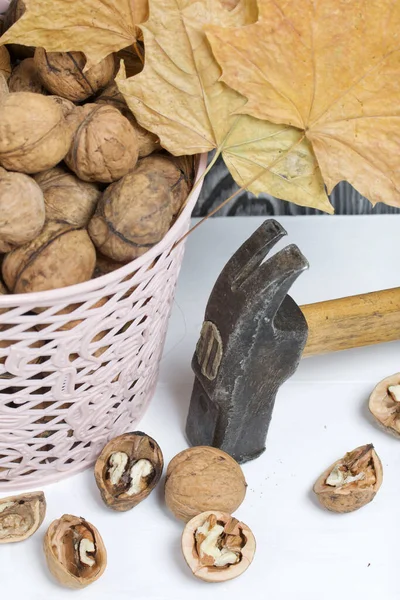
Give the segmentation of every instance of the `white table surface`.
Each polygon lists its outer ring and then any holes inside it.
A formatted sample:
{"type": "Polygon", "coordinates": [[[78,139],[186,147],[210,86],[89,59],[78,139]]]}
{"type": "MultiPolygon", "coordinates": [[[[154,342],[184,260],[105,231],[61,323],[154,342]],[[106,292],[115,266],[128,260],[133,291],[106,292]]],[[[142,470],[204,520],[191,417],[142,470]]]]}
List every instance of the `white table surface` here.
{"type": "MultiPolygon", "coordinates": [[[[400,370],[400,341],[389,344],[303,360],[294,377],[279,391],[264,456],[243,466],[248,485],[247,497],[235,515],[252,527],[258,546],[254,562],[244,575],[229,583],[214,585],[200,582],[192,576],[181,555],[180,542],[182,524],[171,516],[163,503],[162,482],[148,499],[128,513],[115,513],[102,505],[91,470],[45,488],[48,506],[45,522],[39,532],[26,542],[0,546],[0,599],[63,599],[77,594],[81,599],[178,600],[198,600],[255,598],[276,600],[399,599],[398,561],[400,477],[400,442],[379,430],[368,416],[367,398],[375,383],[386,376],[400,370]],[[67,512],[83,516],[94,523],[102,533],[109,555],[107,571],[99,581],[80,593],[60,588],[47,572],[41,548],[45,528],[54,519],[67,512]],[[331,514],[319,507],[310,491],[314,481],[327,466],[347,451],[373,441],[384,465],[384,482],[374,502],[355,513],[346,515],[331,514]]],[[[202,322],[205,305],[214,281],[227,259],[264,219],[256,217],[210,220],[190,236],[178,287],[156,395],[139,427],[159,441],[167,462],[187,445],[183,431],[193,379],[190,362],[202,322]]],[[[297,243],[311,263],[311,269],[300,277],[293,290],[293,295],[300,304],[399,285],[400,216],[337,217],[291,217],[279,219],[289,233],[285,242],[297,243]]]]}

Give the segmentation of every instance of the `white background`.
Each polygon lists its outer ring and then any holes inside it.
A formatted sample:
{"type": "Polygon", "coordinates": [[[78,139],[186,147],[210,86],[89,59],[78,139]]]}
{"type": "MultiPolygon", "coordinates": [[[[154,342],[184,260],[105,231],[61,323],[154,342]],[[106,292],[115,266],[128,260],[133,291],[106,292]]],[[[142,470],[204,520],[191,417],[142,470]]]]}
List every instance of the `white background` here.
{"type": "MultiPolygon", "coordinates": [[[[368,396],[375,384],[384,377],[400,370],[400,341],[384,345],[305,359],[294,376],[279,392],[264,456],[243,466],[248,485],[247,497],[235,515],[253,528],[258,545],[254,562],[243,576],[226,584],[208,584],[198,581],[192,576],[181,555],[180,542],[182,524],[170,515],[163,502],[163,483],[141,504],[128,513],[115,513],[102,504],[91,470],[44,488],[48,504],[47,516],[41,530],[26,542],[0,546],[0,599],[63,599],[75,594],[83,599],[186,600],[265,598],[276,600],[398,599],[400,591],[398,572],[399,554],[400,442],[379,430],[372,421],[367,410],[368,396]],[[85,517],[100,529],[108,551],[108,567],[102,578],[86,590],[75,592],[59,587],[47,572],[42,551],[43,534],[51,521],[67,512],[85,517]],[[326,467],[349,450],[369,442],[373,442],[384,466],[384,482],[374,501],[356,513],[345,515],[332,514],[319,507],[311,491],[314,481],[326,467]]],[[[200,329],[206,301],[216,278],[227,259],[264,219],[255,217],[210,220],[189,237],[155,398],[139,428],[155,438],[163,450],[166,463],[178,452],[187,446],[183,432],[193,379],[190,362],[200,329]]],[[[289,233],[285,243],[297,243],[311,264],[311,269],[300,277],[293,290],[293,295],[300,304],[400,285],[400,216],[386,215],[369,217],[292,217],[279,219],[289,233]]]]}

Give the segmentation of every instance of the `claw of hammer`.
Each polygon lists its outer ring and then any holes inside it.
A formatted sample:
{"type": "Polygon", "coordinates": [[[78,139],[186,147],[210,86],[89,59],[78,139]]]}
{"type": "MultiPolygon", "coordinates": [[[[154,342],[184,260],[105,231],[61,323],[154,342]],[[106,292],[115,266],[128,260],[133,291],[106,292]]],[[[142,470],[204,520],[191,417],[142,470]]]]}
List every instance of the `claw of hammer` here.
{"type": "Polygon", "coordinates": [[[275,220],[267,220],[238,250],[228,262],[217,279],[207,305],[204,322],[192,363],[195,379],[186,429],[188,439],[192,445],[211,445],[223,449],[240,462],[255,458],[263,452],[276,394],[280,386],[296,369],[307,339],[307,324],[300,309],[287,294],[293,282],[309,265],[296,245],[290,245],[264,261],[271,249],[287,233],[275,220]]]}

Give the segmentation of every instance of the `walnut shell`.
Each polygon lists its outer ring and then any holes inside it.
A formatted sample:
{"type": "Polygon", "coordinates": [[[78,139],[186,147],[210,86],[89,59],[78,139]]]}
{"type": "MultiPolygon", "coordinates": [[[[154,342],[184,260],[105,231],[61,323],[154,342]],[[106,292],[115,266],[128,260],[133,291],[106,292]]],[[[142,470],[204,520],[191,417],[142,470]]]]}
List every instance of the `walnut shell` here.
{"type": "MultiPolygon", "coordinates": [[[[11,0],[7,11],[5,15],[4,24],[4,32],[8,30],[24,13],[26,9],[25,4],[22,0],[11,0]]],[[[33,57],[34,51],[34,47],[17,44],[8,44],[8,47],[14,59],[24,59],[28,57],[33,57]]]]}
{"type": "Polygon", "coordinates": [[[330,511],[344,513],[355,511],[373,500],[382,483],[383,475],[382,464],[372,444],[367,444],[347,453],[344,457],[332,464],[317,480],[313,489],[322,505],[330,511]]]}
{"type": "Polygon", "coordinates": [[[92,278],[96,278],[107,274],[125,265],[127,263],[118,262],[113,260],[108,257],[102,255],[101,253],[97,252],[96,265],[94,273],[92,278]]]}
{"type": "Polygon", "coordinates": [[[133,508],[148,496],[160,480],[164,464],[162,451],[154,439],[139,431],[118,436],[106,444],[96,462],[94,471],[97,485],[101,493],[102,498],[106,505],[118,511],[126,511],[133,508]]]}
{"type": "Polygon", "coordinates": [[[33,58],[27,58],[14,68],[8,83],[10,92],[29,92],[43,94],[47,94],[47,92],[39,80],[33,58]]]}
{"type": "Polygon", "coordinates": [[[61,108],[49,97],[29,92],[14,92],[0,97],[0,165],[9,170],[27,173],[36,173],[52,167],[59,163],[65,156],[71,144],[72,134],[62,112],[61,108]]]}
{"type": "Polygon", "coordinates": [[[60,107],[64,117],[66,117],[70,116],[73,111],[77,108],[75,104],[69,100],[66,99],[56,95],[52,95],[48,97],[50,98],[60,107]]]}
{"type": "Polygon", "coordinates": [[[114,55],[111,54],[96,65],[84,72],[84,68],[86,64],[86,56],[81,52],[47,52],[42,48],[36,48],[34,58],[38,75],[42,83],[47,90],[53,94],[61,96],[71,101],[80,102],[97,93],[97,91],[107,86],[110,81],[114,78],[115,72],[115,62],[114,55]]]}
{"type": "Polygon", "coordinates": [[[9,94],[9,90],[8,85],[6,78],[3,73],[0,73],[0,103],[1,101],[1,97],[7,94],[9,94]]]}
{"type": "Polygon", "coordinates": [[[86,281],[90,279],[94,270],[96,258],[95,249],[86,231],[72,226],[49,221],[45,225],[40,235],[33,241],[7,254],[3,262],[2,271],[4,280],[9,290],[15,293],[23,293],[41,291],[60,288],[86,281]]]}
{"type": "Polygon", "coordinates": [[[224,582],[235,578],[242,574],[250,565],[254,557],[256,546],[256,541],[250,528],[230,515],[220,511],[207,511],[193,517],[186,525],[182,535],[182,549],[185,560],[196,577],[208,582],[224,582]],[[205,552],[202,543],[207,537],[207,533],[215,531],[216,526],[222,531],[214,543],[205,548],[209,552],[215,550],[216,557],[205,552]],[[220,558],[227,560],[227,556],[221,553],[228,552],[234,555],[229,559],[238,561],[219,565],[214,563],[220,558]]]}
{"type": "Polygon", "coordinates": [[[106,189],[97,206],[96,211],[89,224],[88,231],[97,249],[103,254],[118,262],[126,262],[140,256],[162,239],[171,225],[173,200],[171,191],[166,184],[165,177],[156,171],[151,171],[140,161],[139,166],[119,181],[111,185],[106,189]]]}
{"type": "Polygon", "coordinates": [[[29,538],[38,530],[44,519],[46,511],[46,502],[44,492],[38,492],[26,493],[0,499],[0,544],[20,542],[29,538]]]}
{"type": "Polygon", "coordinates": [[[369,410],[376,420],[380,427],[393,436],[400,438],[400,402],[397,398],[399,394],[390,393],[389,389],[392,386],[400,386],[400,373],[397,373],[384,379],[378,383],[371,394],[369,401],[369,410]]]}
{"type": "Polygon", "coordinates": [[[79,178],[85,181],[95,181],[107,183],[117,181],[135,167],[138,157],[138,145],[135,131],[127,119],[114,107],[107,105],[86,104],[76,113],[81,121],[77,129],[65,161],[71,170],[75,172],[79,178]]]}
{"type": "Polygon", "coordinates": [[[103,573],[107,564],[107,554],[101,535],[95,527],[84,519],[71,515],[63,515],[60,519],[53,521],[47,530],[44,540],[44,550],[48,567],[51,572],[58,582],[66,587],[74,589],[81,589],[96,581],[103,573]]]}
{"type": "Polygon", "coordinates": [[[162,149],[159,138],[151,132],[140,126],[124,99],[115,82],[114,82],[104,90],[96,100],[96,103],[112,105],[116,108],[129,120],[137,135],[139,158],[142,158],[162,149]]]}
{"type": "Polygon", "coordinates": [[[181,207],[187,199],[190,189],[186,171],[177,158],[167,154],[154,154],[143,159],[140,163],[141,169],[146,169],[150,172],[154,171],[162,175],[165,179],[165,185],[171,190],[172,198],[172,210],[174,215],[179,212],[181,207]]]}
{"type": "Polygon", "coordinates": [[[45,208],[43,194],[40,188],[32,178],[22,173],[10,172],[0,168],[0,252],[8,252],[19,246],[28,243],[38,236],[44,226],[45,218],[45,208]]]}
{"type": "Polygon", "coordinates": [[[168,466],[165,485],[165,494],[166,504],[177,518],[186,521],[207,510],[217,510],[231,514],[240,506],[244,499],[247,485],[241,467],[230,455],[216,448],[205,446],[196,446],[181,452],[172,459],[168,466]]]}
{"type": "Polygon", "coordinates": [[[46,219],[61,221],[79,227],[86,227],[95,210],[98,201],[101,195],[100,189],[97,184],[82,181],[74,175],[61,166],[58,166],[36,175],[35,180],[43,192],[46,211],[46,219]]]}

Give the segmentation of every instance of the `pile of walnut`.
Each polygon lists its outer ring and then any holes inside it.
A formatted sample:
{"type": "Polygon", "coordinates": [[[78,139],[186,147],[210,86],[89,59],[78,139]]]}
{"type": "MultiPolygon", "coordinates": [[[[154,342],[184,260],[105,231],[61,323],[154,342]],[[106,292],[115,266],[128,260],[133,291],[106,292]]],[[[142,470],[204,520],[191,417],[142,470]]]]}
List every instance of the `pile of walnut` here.
{"type": "MultiPolygon", "coordinates": [[[[2,262],[2,277],[9,292],[18,293],[42,291],[80,283],[113,270],[143,254],[163,238],[176,218],[187,198],[194,181],[194,161],[186,157],[175,158],[162,149],[156,136],[140,127],[125,102],[114,81],[119,60],[113,54],[84,73],[86,61],[83,52],[47,53],[43,48],[0,47],[1,65],[10,63],[10,69],[0,69],[0,253],[5,255],[2,262]]],[[[23,12],[22,0],[13,0],[4,21],[4,27],[8,28],[23,12]]]]}

